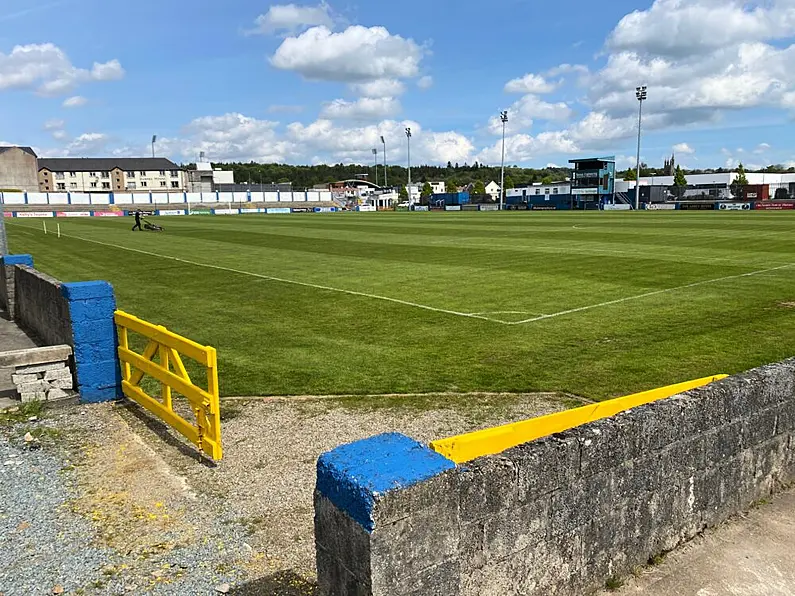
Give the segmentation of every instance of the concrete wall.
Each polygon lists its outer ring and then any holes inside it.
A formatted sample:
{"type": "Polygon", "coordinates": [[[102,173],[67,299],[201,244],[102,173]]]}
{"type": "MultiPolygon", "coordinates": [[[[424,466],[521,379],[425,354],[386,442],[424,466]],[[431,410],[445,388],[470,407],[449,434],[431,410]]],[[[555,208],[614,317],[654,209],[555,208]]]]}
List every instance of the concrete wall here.
{"type": "Polygon", "coordinates": [[[795,359],[754,370],[581,427],[458,466],[420,445],[381,436],[338,448],[320,457],[315,502],[318,575],[321,595],[374,594],[380,595],[585,594],[602,586],[607,578],[626,573],[652,556],[671,549],[795,479],[795,359]]]}
{"type": "Polygon", "coordinates": [[[81,401],[86,402],[108,401],[121,396],[121,381],[117,353],[116,329],[113,318],[116,305],[112,286],[106,282],[63,283],[32,268],[32,260],[29,255],[16,255],[4,259],[26,258],[31,265],[17,265],[13,266],[15,293],[15,321],[38,336],[44,345],[56,345],[65,344],[73,347],[75,374],[81,401]]]}
{"type": "Polygon", "coordinates": [[[18,148],[14,147],[0,153],[0,188],[7,189],[13,189],[25,192],[35,192],[39,190],[37,158],[33,155],[18,148]]]}
{"type": "Polygon", "coordinates": [[[13,319],[15,314],[15,278],[14,271],[15,265],[24,265],[33,266],[33,261],[31,255],[6,255],[0,258],[0,307],[4,308],[8,313],[9,317],[13,319]]]}

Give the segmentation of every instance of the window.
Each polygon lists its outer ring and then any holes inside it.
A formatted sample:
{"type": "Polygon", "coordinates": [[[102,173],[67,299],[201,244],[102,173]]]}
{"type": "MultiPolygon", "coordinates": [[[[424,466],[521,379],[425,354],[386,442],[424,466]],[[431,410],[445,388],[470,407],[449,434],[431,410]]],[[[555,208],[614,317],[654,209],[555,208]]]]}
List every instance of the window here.
{"type": "Polygon", "coordinates": [[[126,186],[127,189],[136,189],[136,183],[134,182],[128,182],[126,186]]]}
{"type": "Polygon", "coordinates": [[[70,183],[70,189],[77,189],[77,183],[70,183]]]}
{"type": "Polygon", "coordinates": [[[146,172],[144,171],[139,171],[139,174],[141,177],[145,177],[146,176],[146,172]]]}
{"type": "Polygon", "coordinates": [[[105,189],[110,189],[110,183],[108,182],[102,182],[102,188],[105,189]]]}
{"type": "Polygon", "coordinates": [[[536,189],[535,192],[536,195],[540,195],[540,189],[536,189]]]}
{"type": "Polygon", "coordinates": [[[550,188],[545,188],[545,194],[550,194],[550,188]]]}
{"type": "Polygon", "coordinates": [[[553,188],[552,193],[553,194],[558,194],[558,188],[553,188]]]}
{"type": "Polygon", "coordinates": [[[64,173],[62,172],[55,172],[55,179],[58,180],[63,180],[64,178],[64,173]]]}
{"type": "Polygon", "coordinates": [[[45,191],[49,191],[49,186],[45,186],[45,191]]]}
{"type": "Polygon", "coordinates": [[[171,177],[178,177],[179,175],[178,171],[176,170],[172,170],[171,173],[171,177]]]}
{"type": "Polygon", "coordinates": [[[95,178],[97,177],[97,173],[95,172],[90,172],[90,177],[94,177],[95,178]]]}
{"type": "Polygon", "coordinates": [[[69,173],[70,177],[76,177],[76,172],[71,172],[69,173]]]}
{"type": "Polygon", "coordinates": [[[57,190],[66,190],[66,188],[65,183],[57,183],[57,190]]]}
{"type": "Polygon", "coordinates": [[[160,176],[166,176],[166,171],[161,171],[163,170],[159,171],[160,176]]]}
{"type": "Polygon", "coordinates": [[[91,188],[97,188],[98,184],[97,182],[91,182],[90,185],[91,188]]]}
{"type": "Polygon", "coordinates": [[[142,188],[146,188],[148,186],[147,182],[143,181],[145,182],[141,182],[141,186],[142,188]]]}
{"type": "Polygon", "coordinates": [[[179,182],[177,181],[172,181],[171,184],[171,188],[179,188],[179,182]]]}
{"type": "Polygon", "coordinates": [[[136,175],[134,171],[128,171],[127,173],[126,171],[126,176],[129,177],[135,177],[135,175],[136,175]]]}
{"type": "Polygon", "coordinates": [[[168,184],[164,181],[161,181],[160,184],[161,187],[166,187],[167,185],[168,184]]]}
{"type": "Polygon", "coordinates": [[[101,177],[104,179],[110,178],[110,173],[108,172],[101,172],[101,177]]]}

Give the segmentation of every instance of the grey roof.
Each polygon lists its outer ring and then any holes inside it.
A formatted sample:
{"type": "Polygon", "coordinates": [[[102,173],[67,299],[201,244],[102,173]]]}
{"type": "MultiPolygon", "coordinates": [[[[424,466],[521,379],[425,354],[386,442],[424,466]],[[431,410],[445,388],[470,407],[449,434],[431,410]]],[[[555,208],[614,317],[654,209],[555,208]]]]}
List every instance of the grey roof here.
{"type": "Polygon", "coordinates": [[[126,171],[147,171],[176,170],[180,169],[176,164],[166,158],[47,158],[38,160],[39,170],[45,169],[58,172],[73,171],[110,171],[116,168],[126,171]]]}
{"type": "Polygon", "coordinates": [[[35,151],[31,147],[23,146],[25,147],[19,146],[2,146],[0,149],[0,154],[1,154],[11,149],[18,149],[24,152],[33,156],[33,157],[37,157],[35,151]]]}

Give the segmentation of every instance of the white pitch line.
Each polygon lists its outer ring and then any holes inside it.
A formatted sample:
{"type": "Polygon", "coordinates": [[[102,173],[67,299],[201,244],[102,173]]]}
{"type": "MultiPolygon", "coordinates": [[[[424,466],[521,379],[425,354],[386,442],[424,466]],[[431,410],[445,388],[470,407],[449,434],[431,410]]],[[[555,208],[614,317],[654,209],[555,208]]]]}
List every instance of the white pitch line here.
{"type": "Polygon", "coordinates": [[[539,316],[521,321],[511,322],[505,323],[509,325],[517,325],[535,322],[548,319],[589,310],[653,296],[729,280],[753,276],[792,267],[795,263],[790,263],[781,266],[740,274],[696,282],[689,284],[654,291],[595,304],[539,316]]]}
{"type": "Polygon", "coordinates": [[[174,261],[186,264],[220,270],[276,282],[295,285],[385,301],[435,312],[468,318],[483,320],[503,324],[510,324],[505,321],[475,314],[464,313],[430,306],[394,298],[367,293],[282,278],[205,263],[197,262],[143,250],[62,233],[62,236],[96,244],[174,261]]]}

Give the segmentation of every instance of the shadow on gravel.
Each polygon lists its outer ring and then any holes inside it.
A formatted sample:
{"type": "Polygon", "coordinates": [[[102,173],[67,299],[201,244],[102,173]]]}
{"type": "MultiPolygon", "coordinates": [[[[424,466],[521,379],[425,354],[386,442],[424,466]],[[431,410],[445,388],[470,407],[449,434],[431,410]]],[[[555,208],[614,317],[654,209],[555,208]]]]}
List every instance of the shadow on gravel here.
{"type": "Polygon", "coordinates": [[[178,451],[182,456],[198,462],[206,467],[212,468],[216,467],[216,463],[211,459],[207,457],[191,445],[187,444],[174,436],[169,426],[151,414],[131,400],[125,400],[122,402],[124,409],[137,418],[139,422],[145,426],[171,447],[178,451]]]}
{"type": "Polygon", "coordinates": [[[267,577],[245,583],[230,590],[229,594],[237,596],[316,596],[318,586],[292,571],[283,571],[267,577]]]}

